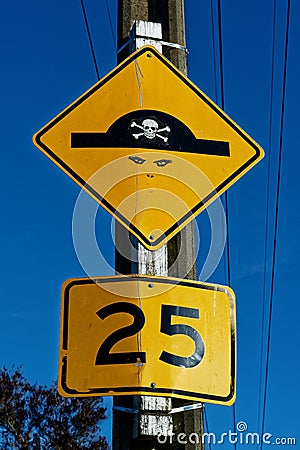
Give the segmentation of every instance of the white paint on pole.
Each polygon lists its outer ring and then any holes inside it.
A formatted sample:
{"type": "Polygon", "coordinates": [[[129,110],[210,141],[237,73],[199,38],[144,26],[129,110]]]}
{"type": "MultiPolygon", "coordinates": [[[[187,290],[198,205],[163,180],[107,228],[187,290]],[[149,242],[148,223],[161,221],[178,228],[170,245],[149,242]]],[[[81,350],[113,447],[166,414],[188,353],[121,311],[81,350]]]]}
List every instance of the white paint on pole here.
{"type": "MultiPolygon", "coordinates": [[[[135,419],[135,437],[164,435],[166,436],[173,432],[173,421],[171,416],[167,415],[158,415],[157,411],[170,411],[172,408],[171,398],[147,396],[136,396],[134,400],[134,407],[140,410],[141,414],[135,419]],[[150,411],[155,411],[154,415],[149,414],[150,411]],[[142,414],[142,411],[147,411],[147,414],[142,414]]],[[[138,243],[138,273],[141,274],[161,276],[168,276],[168,262],[167,245],[162,246],[161,248],[155,251],[148,250],[138,243]]],[[[155,23],[137,20],[132,27],[130,38],[130,51],[132,52],[145,45],[153,45],[158,51],[162,53],[162,44],[158,41],[162,39],[162,25],[159,23],[155,23]]]]}
{"type": "MultiPolygon", "coordinates": [[[[171,398],[146,396],[136,397],[135,401],[139,404],[133,405],[143,411],[147,411],[146,415],[141,414],[137,419],[136,428],[137,436],[155,436],[160,435],[167,436],[173,432],[173,421],[171,416],[161,415],[161,416],[156,413],[159,411],[170,411],[172,408],[171,398]],[[155,415],[149,414],[149,411],[156,411],[155,415]]],[[[144,274],[162,276],[167,276],[168,272],[167,244],[156,251],[152,251],[145,249],[142,245],[138,244],[138,264],[139,274],[144,274]]]]}
{"type": "Polygon", "coordinates": [[[168,276],[168,262],[167,245],[162,246],[162,247],[155,251],[151,251],[146,249],[140,244],[138,244],[138,273],[141,274],[153,275],[162,276],[168,276]]]}
{"type": "Polygon", "coordinates": [[[140,20],[136,20],[134,24],[131,31],[130,36],[130,53],[131,53],[145,45],[151,45],[155,47],[162,54],[162,45],[161,41],[162,37],[162,24],[160,23],[149,22],[140,20]]]}

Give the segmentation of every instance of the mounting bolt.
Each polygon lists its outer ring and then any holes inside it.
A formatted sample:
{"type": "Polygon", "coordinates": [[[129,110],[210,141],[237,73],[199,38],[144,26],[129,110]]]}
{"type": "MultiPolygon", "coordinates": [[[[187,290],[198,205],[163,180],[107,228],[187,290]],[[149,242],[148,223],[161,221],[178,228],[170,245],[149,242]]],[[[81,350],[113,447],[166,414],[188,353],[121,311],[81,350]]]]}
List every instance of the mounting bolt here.
{"type": "Polygon", "coordinates": [[[154,389],[156,388],[156,383],[155,382],[151,382],[150,387],[154,389]]]}
{"type": "Polygon", "coordinates": [[[149,289],[150,288],[153,288],[154,287],[153,283],[152,283],[148,284],[149,289]]]}

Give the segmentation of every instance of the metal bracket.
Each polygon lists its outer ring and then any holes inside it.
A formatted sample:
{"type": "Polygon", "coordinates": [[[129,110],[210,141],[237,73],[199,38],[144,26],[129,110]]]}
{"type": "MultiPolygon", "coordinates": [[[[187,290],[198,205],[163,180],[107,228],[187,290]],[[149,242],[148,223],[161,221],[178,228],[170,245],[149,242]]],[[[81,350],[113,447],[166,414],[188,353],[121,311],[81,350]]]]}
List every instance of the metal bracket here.
{"type": "Polygon", "coordinates": [[[176,413],[189,411],[198,409],[202,409],[204,405],[201,403],[194,403],[196,404],[187,405],[182,407],[174,408],[168,413],[170,414],[174,414],[176,413]]]}
{"type": "Polygon", "coordinates": [[[114,406],[113,409],[122,412],[134,414],[139,415],[137,414],[146,415],[165,415],[174,414],[182,412],[185,412],[198,409],[202,409],[204,405],[201,403],[194,403],[196,404],[187,405],[182,407],[174,408],[169,411],[163,410],[137,410],[135,409],[118,406],[114,406]]]}
{"type": "MultiPolygon", "coordinates": [[[[161,45],[179,49],[185,51],[186,54],[189,54],[189,52],[188,48],[181,45],[180,44],[172,43],[160,40],[161,39],[151,38],[151,41],[155,41],[161,44],[161,45]]],[[[131,38],[127,41],[117,50],[117,54],[118,54],[125,48],[133,42],[137,38],[145,39],[146,40],[147,38],[150,39],[146,36],[136,35],[135,38],[131,38]]]]}
{"type": "Polygon", "coordinates": [[[134,409],[118,406],[113,406],[113,410],[114,410],[122,412],[130,413],[135,414],[139,414],[139,411],[134,409]]]}
{"type": "Polygon", "coordinates": [[[139,21],[135,21],[130,34],[130,38],[118,49],[117,53],[119,53],[125,48],[132,45],[134,41],[136,44],[134,50],[138,49],[143,45],[152,45],[157,48],[157,46],[165,46],[174,48],[182,50],[187,54],[189,53],[188,49],[184,46],[176,43],[167,42],[162,40],[161,24],[159,23],[150,22],[138,20],[139,21]]]}

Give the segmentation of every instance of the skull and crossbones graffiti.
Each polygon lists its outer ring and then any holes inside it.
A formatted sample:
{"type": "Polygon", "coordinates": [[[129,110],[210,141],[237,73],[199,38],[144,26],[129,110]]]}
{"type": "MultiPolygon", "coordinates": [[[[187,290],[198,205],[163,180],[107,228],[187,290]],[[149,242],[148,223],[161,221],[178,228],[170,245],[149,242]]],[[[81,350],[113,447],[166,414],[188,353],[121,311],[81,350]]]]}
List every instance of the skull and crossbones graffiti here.
{"type": "Polygon", "coordinates": [[[142,130],[140,133],[132,133],[132,134],[135,139],[139,139],[140,137],[144,136],[148,139],[153,139],[157,137],[164,141],[165,143],[169,140],[167,136],[163,136],[159,133],[164,132],[168,132],[168,134],[171,130],[169,126],[166,126],[162,128],[159,128],[159,126],[157,122],[153,119],[144,119],[141,125],[137,124],[134,120],[131,124],[131,128],[135,128],[134,127],[138,128],[142,130]]]}

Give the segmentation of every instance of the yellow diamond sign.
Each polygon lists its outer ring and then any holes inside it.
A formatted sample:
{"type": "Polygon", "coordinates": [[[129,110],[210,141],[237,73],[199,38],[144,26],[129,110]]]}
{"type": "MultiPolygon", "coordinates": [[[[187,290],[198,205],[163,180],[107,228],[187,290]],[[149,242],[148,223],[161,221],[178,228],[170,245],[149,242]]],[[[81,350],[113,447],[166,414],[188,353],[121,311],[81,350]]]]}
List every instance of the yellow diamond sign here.
{"type": "Polygon", "coordinates": [[[95,279],[71,279],[64,284],[62,299],[60,355],[59,366],[59,393],[64,396],[142,395],[165,396],[230,405],[235,400],[235,297],[232,289],[222,286],[170,278],[131,275],[127,277],[103,277],[95,279]]]}
{"type": "Polygon", "coordinates": [[[214,103],[154,48],[146,46],[137,51],[68,107],[34,136],[34,144],[130,231],[149,249],[158,249],[263,157],[263,150],[214,103]]]}

